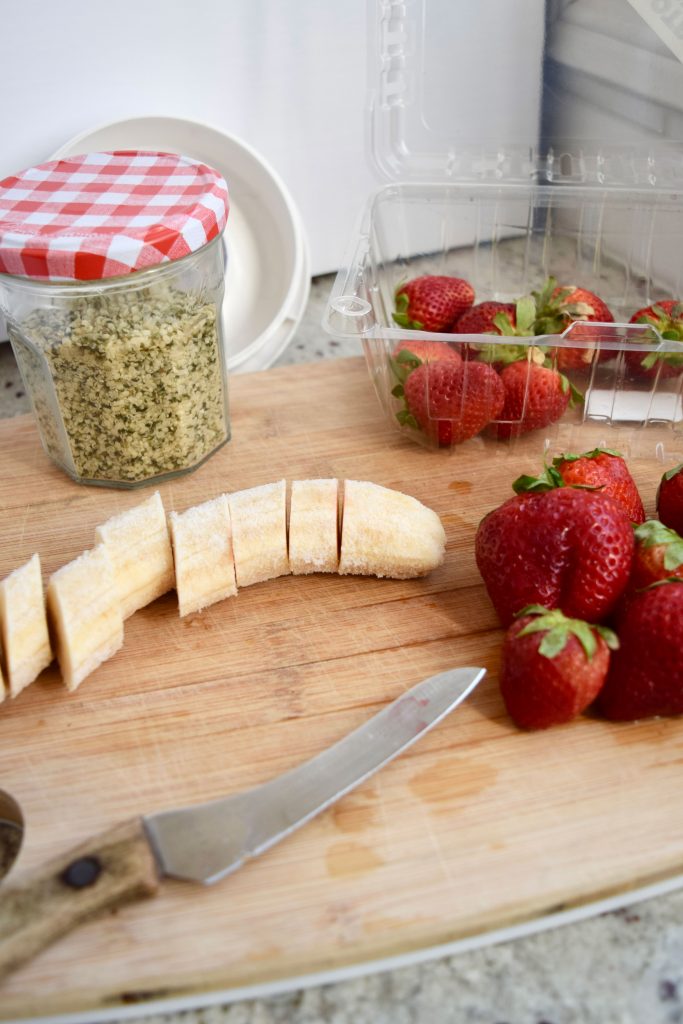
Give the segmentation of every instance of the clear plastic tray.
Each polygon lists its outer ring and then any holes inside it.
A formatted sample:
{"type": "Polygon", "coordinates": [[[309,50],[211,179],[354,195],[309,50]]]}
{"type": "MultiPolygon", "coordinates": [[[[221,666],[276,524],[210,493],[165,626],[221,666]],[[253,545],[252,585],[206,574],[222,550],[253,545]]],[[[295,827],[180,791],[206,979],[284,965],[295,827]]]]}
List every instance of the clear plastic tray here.
{"type": "MultiPolygon", "coordinates": [[[[475,117],[479,103],[497,112],[485,122],[489,136],[472,144],[447,127],[459,124],[452,98],[482,47],[460,33],[458,50],[466,67],[446,58],[445,39],[454,40],[460,6],[431,0],[400,3],[371,0],[371,140],[375,162],[394,182],[379,190],[368,202],[346,266],[337,274],[324,321],[331,335],[361,340],[374,386],[389,421],[415,440],[428,443],[423,433],[397,421],[402,402],[391,394],[396,383],[389,358],[399,342],[411,339],[481,343],[482,337],[407,331],[392,322],[396,286],[424,273],[466,277],[475,288],[476,300],[509,301],[542,286],[547,276],[594,291],[608,304],[617,323],[602,327],[590,342],[578,338],[576,324],[563,334],[514,341],[546,348],[553,364],[561,348],[586,348],[589,360],[580,370],[567,373],[585,399],[558,422],[535,433],[541,450],[580,450],[595,443],[618,448],[631,457],[656,458],[663,462],[683,460],[683,372],[672,378],[659,371],[646,379],[635,374],[626,352],[682,352],[678,341],[652,340],[645,329],[627,323],[639,308],[667,298],[683,298],[683,158],[674,145],[553,139],[546,131],[553,79],[548,40],[540,40],[538,82],[517,63],[496,79],[503,90],[519,71],[519,87],[527,104],[537,104],[540,128],[532,138],[510,137],[530,124],[505,125],[506,98],[471,80],[475,117]]],[[[486,0],[469,27],[473,32],[488,18],[500,34],[510,27],[503,0],[486,0]]],[[[527,11],[532,26],[540,6],[530,0],[527,11]]],[[[485,342],[507,344],[511,339],[488,335],[485,342]]]]}

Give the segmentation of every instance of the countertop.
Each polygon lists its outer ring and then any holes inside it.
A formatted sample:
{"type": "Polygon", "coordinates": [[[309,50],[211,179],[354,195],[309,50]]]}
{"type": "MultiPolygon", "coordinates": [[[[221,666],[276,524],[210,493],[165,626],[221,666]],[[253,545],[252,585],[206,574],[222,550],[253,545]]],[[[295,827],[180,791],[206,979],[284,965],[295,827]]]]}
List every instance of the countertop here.
{"type": "MultiPolygon", "coordinates": [[[[677,891],[536,934],[402,968],[264,998],[163,1015],[134,1018],[152,1024],[324,1024],[676,1024],[683,1021],[683,891],[677,891]]],[[[289,346],[275,366],[359,354],[357,342],[340,343],[326,337],[320,324],[332,277],[314,279],[306,314],[289,346]]],[[[29,403],[8,343],[0,346],[0,417],[29,412],[29,403]]]]}

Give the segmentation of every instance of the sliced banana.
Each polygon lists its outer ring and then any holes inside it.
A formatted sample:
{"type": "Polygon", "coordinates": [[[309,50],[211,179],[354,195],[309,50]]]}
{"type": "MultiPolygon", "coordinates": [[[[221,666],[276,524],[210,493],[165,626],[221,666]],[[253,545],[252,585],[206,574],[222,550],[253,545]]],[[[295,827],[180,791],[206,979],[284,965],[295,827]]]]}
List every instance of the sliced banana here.
{"type": "Polygon", "coordinates": [[[402,579],[425,575],[442,563],[445,550],[445,533],[438,514],[411,496],[367,481],[345,480],[339,573],[370,575],[402,579]]]}
{"type": "Polygon", "coordinates": [[[291,487],[289,522],[289,570],[295,574],[306,574],[319,572],[336,573],[338,569],[338,481],[334,479],[313,479],[292,482],[291,487]]]}
{"type": "Polygon", "coordinates": [[[104,544],[112,561],[124,619],[174,587],[174,564],[165,512],[159,492],[155,493],[144,502],[112,518],[95,529],[96,542],[104,544]]]}
{"type": "MultiPolygon", "coordinates": [[[[317,572],[372,575],[402,579],[426,575],[443,562],[446,537],[438,514],[411,496],[367,481],[345,480],[342,491],[336,478],[293,481],[288,523],[287,488],[284,480],[220,496],[166,518],[158,491],[144,502],[96,527],[97,545],[54,573],[48,583],[46,616],[38,554],[0,583],[0,628],[9,693],[14,697],[52,661],[47,620],[51,621],[57,657],[67,689],[72,690],[123,645],[123,619],[176,585],[181,617],[236,594],[238,588],[290,573],[302,574],[317,572]],[[341,507],[341,538],[339,543],[339,508],[341,507]]],[[[6,694],[5,678],[0,670],[0,702],[6,694]]]]}
{"type": "Polygon", "coordinates": [[[56,571],[50,578],[47,593],[47,604],[56,642],[56,654],[67,690],[73,691],[96,668],[115,653],[123,645],[123,619],[113,566],[105,546],[100,544],[56,571]]]}
{"type": "Polygon", "coordinates": [[[233,546],[237,586],[243,587],[289,573],[287,538],[286,481],[276,482],[228,494],[233,537],[233,546]]]}
{"type": "Polygon", "coordinates": [[[184,616],[237,593],[229,504],[226,494],[193,507],[182,513],[171,512],[169,518],[175,563],[175,575],[180,617],[184,616]]]}
{"type": "Polygon", "coordinates": [[[53,657],[49,638],[39,556],[35,553],[31,559],[0,582],[0,627],[5,671],[10,696],[15,697],[38,676],[41,671],[49,665],[53,657]]]}

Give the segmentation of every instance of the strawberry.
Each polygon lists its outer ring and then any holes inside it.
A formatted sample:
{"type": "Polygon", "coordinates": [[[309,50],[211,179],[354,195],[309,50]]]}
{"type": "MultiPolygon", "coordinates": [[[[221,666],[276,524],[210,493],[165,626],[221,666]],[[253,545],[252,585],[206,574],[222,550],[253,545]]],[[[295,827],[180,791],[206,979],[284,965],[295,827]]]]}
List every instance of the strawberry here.
{"type": "Polygon", "coordinates": [[[487,301],[474,305],[460,316],[452,329],[455,334],[482,334],[486,333],[499,335],[503,333],[499,325],[495,322],[498,317],[504,317],[512,329],[516,328],[516,310],[514,304],[494,301],[487,301]]]}
{"type": "Polygon", "coordinates": [[[492,429],[496,437],[509,438],[543,427],[560,419],[575,393],[572,389],[566,377],[555,370],[527,359],[514,362],[504,368],[501,373],[505,396],[505,402],[499,418],[501,422],[492,429]]]}
{"type": "Polygon", "coordinates": [[[641,523],[646,519],[642,502],[634,480],[622,456],[615,450],[597,448],[591,451],[580,454],[566,453],[553,459],[553,465],[560,475],[565,484],[598,489],[609,495],[623,506],[630,520],[635,523],[641,523]]]}
{"type": "Polygon", "coordinates": [[[607,679],[598,699],[598,708],[609,720],[633,720],[659,715],[683,715],[683,605],[683,579],[661,581],[633,596],[626,609],[619,628],[620,648],[612,657],[607,679]]]}
{"type": "MultiPolygon", "coordinates": [[[[537,316],[535,324],[535,334],[561,334],[575,321],[585,322],[614,323],[614,317],[604,301],[591,291],[572,285],[561,287],[551,275],[540,290],[532,293],[537,303],[537,316]]],[[[595,349],[591,348],[557,348],[557,366],[558,370],[580,369],[591,365],[595,349]]],[[[582,341],[598,341],[601,336],[600,330],[587,327],[583,327],[572,332],[572,337],[582,341]]],[[[600,352],[599,358],[602,360],[611,358],[612,353],[606,350],[600,352]]]]}
{"type": "Polygon", "coordinates": [[[503,625],[508,626],[517,612],[528,604],[540,604],[549,608],[559,608],[570,616],[594,622],[603,619],[615,605],[627,584],[634,550],[633,530],[625,512],[612,498],[599,492],[569,487],[556,487],[551,490],[519,493],[485,516],[479,524],[475,539],[475,557],[489,596],[503,625]]]}
{"type": "Polygon", "coordinates": [[[435,275],[426,275],[414,279],[400,286],[395,292],[396,312],[392,315],[395,322],[407,329],[441,332],[449,331],[454,322],[474,303],[474,289],[465,279],[435,275]]]}
{"type": "Polygon", "coordinates": [[[628,587],[630,592],[646,588],[654,583],[673,576],[683,578],[683,537],[656,520],[649,520],[637,526],[634,532],[636,542],[632,569],[628,587]]]}
{"type": "MultiPolygon", "coordinates": [[[[627,365],[640,377],[651,378],[659,374],[663,378],[680,376],[683,372],[683,304],[677,300],[666,300],[640,309],[631,317],[630,324],[646,324],[655,329],[663,340],[680,343],[680,352],[627,352],[626,357],[627,365]]],[[[639,334],[636,340],[643,342],[659,342],[658,334],[653,330],[639,334]]]]}
{"type": "MultiPolygon", "coordinates": [[[[406,408],[397,414],[399,422],[418,427],[441,446],[449,446],[463,441],[478,434],[490,421],[498,416],[504,401],[503,385],[499,376],[490,366],[476,362],[438,362],[422,364],[410,373],[403,386],[406,408]]],[[[400,398],[399,388],[395,388],[393,393],[400,398]]]]}
{"type": "Polygon", "coordinates": [[[586,322],[613,323],[614,318],[607,305],[594,293],[586,289],[572,285],[558,285],[557,280],[551,275],[544,284],[543,288],[532,293],[537,303],[537,333],[560,333],[577,320],[586,322]]]}
{"type": "Polygon", "coordinates": [[[683,536],[683,463],[663,473],[657,492],[656,501],[657,510],[660,521],[683,536]]]}
{"type": "MultiPolygon", "coordinates": [[[[533,337],[536,312],[535,300],[530,296],[525,296],[513,304],[494,302],[485,302],[473,307],[461,316],[453,329],[453,333],[484,333],[508,337],[527,338],[533,337]]],[[[489,363],[499,370],[507,364],[526,359],[543,364],[545,359],[545,350],[528,344],[491,342],[486,344],[471,344],[467,347],[481,360],[489,363]]]]}
{"type": "MultiPolygon", "coordinates": [[[[460,362],[462,358],[459,352],[446,342],[413,340],[400,342],[394,349],[393,356],[396,359],[402,351],[415,356],[416,362],[415,368],[421,362],[449,361],[454,362],[460,362]]],[[[408,363],[403,356],[404,362],[408,363]]]]}
{"type": "Polygon", "coordinates": [[[609,666],[610,650],[618,647],[617,637],[610,629],[567,617],[559,610],[549,610],[537,604],[523,609],[508,630],[503,642],[500,687],[507,711],[518,726],[527,729],[542,729],[569,721],[591,704],[603,686],[609,666]]]}

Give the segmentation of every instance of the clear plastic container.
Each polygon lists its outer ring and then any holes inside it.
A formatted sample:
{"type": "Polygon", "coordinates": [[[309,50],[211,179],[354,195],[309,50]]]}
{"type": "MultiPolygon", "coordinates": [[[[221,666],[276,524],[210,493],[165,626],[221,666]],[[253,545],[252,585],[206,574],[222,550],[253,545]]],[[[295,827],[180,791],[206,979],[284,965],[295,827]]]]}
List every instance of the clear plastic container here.
{"type": "Polygon", "coordinates": [[[42,283],[27,278],[0,276],[0,290],[11,342],[47,454],[77,482],[134,488],[193,470],[230,439],[230,432],[225,355],[220,315],[224,285],[224,256],[219,237],[190,255],[127,276],[90,282],[42,283]]]}
{"type": "MultiPolygon", "coordinates": [[[[333,286],[324,321],[331,335],[362,342],[373,386],[389,423],[413,440],[431,447],[438,444],[435,432],[417,428],[406,414],[392,359],[400,342],[431,341],[456,348],[467,364],[479,360],[482,340],[494,350],[515,343],[525,351],[541,349],[549,368],[567,364],[566,350],[585,353],[566,374],[583,398],[557,421],[533,432],[541,451],[584,450],[597,444],[618,448],[631,457],[657,458],[663,462],[683,460],[683,363],[673,370],[658,359],[649,373],[639,371],[640,360],[650,354],[683,356],[682,342],[663,338],[655,329],[628,323],[635,311],[663,299],[683,299],[683,263],[678,255],[683,241],[683,157],[679,149],[660,140],[644,143],[554,137],[548,126],[553,108],[553,52],[563,56],[576,35],[566,34],[561,4],[558,22],[544,24],[542,5],[531,2],[524,7],[488,0],[463,14],[462,6],[430,0],[370,2],[370,129],[373,158],[384,176],[394,180],[369,199],[346,262],[333,286]],[[541,287],[551,274],[561,283],[595,291],[611,309],[615,323],[592,325],[588,335],[579,320],[560,334],[524,338],[407,331],[393,321],[396,288],[423,274],[465,277],[474,287],[477,303],[488,300],[509,302],[541,287]],[[514,44],[515,18],[526,17],[526,48],[514,44]],[[484,39],[486,44],[486,75],[477,74],[484,39]],[[447,54],[457,37],[458,61],[447,54]],[[529,124],[522,124],[520,111],[529,110],[529,124]],[[535,44],[532,30],[541,25],[535,44]]],[[[512,434],[512,438],[491,442],[494,452],[515,448],[514,420],[494,420],[483,435],[512,434]]],[[[568,122],[561,110],[556,119],[561,133],[568,122]]]]}

